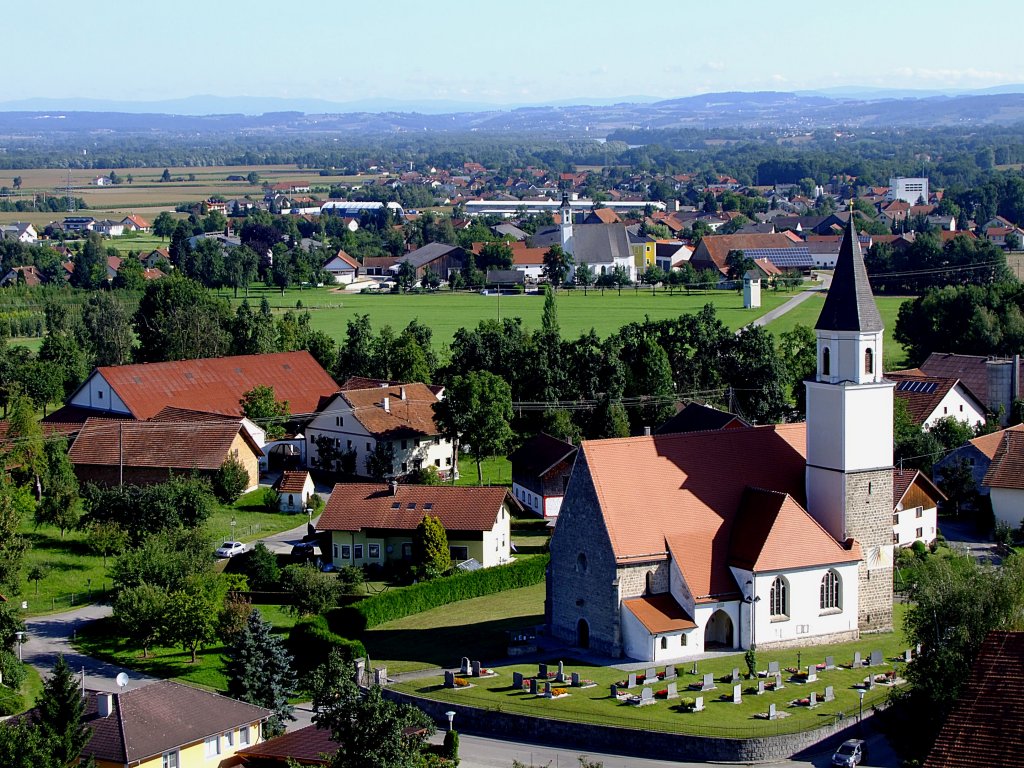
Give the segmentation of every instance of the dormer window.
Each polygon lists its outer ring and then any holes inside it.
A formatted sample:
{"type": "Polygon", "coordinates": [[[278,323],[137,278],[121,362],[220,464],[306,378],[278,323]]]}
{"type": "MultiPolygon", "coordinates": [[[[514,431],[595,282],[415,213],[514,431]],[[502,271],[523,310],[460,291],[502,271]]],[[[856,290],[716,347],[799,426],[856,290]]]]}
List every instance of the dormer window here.
{"type": "Polygon", "coordinates": [[[865,350],[864,370],[865,374],[873,374],[874,370],[873,351],[870,347],[865,350]]]}
{"type": "Polygon", "coordinates": [[[825,377],[830,375],[830,351],[829,347],[824,347],[822,354],[822,373],[825,377]]]}

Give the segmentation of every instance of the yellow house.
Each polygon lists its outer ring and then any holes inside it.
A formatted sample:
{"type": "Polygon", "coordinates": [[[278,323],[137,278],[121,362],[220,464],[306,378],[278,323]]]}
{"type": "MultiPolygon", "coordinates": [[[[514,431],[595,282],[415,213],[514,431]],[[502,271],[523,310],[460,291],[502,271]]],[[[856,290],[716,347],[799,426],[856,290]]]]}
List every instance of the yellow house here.
{"type": "Polygon", "coordinates": [[[510,562],[510,525],[512,510],[522,508],[504,487],[460,487],[362,483],[336,485],[317,525],[318,530],[331,533],[330,561],[336,567],[345,566],[383,565],[387,560],[408,560],[412,558],[413,533],[425,515],[437,516],[446,530],[452,562],[461,562],[474,558],[483,568],[510,562]]]}
{"type": "Polygon", "coordinates": [[[169,681],[161,681],[116,694],[88,691],[84,723],[93,733],[82,753],[82,758],[92,756],[100,768],[227,768],[241,764],[242,758],[235,755],[238,751],[261,741],[261,726],[273,713],[269,710],[223,696],[169,681]]]}

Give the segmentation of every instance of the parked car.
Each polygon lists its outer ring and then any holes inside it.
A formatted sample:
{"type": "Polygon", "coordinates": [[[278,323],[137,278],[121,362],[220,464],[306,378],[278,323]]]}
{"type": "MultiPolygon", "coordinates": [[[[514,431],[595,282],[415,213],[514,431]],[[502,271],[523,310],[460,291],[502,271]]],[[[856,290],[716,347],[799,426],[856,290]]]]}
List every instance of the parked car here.
{"type": "Polygon", "coordinates": [[[245,552],[245,544],[238,541],[224,541],[220,547],[215,550],[215,555],[220,558],[228,558],[245,552]]]}
{"type": "Polygon", "coordinates": [[[848,766],[852,767],[861,765],[866,757],[866,744],[863,740],[857,739],[850,739],[841,744],[832,757],[832,766],[848,766]]]}

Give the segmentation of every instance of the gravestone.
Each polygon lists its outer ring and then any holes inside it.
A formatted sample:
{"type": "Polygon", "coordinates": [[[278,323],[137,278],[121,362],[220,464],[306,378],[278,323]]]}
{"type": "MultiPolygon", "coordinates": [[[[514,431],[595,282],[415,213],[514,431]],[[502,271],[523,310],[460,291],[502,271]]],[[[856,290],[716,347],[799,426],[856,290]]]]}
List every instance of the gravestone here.
{"type": "Polygon", "coordinates": [[[664,680],[668,680],[677,678],[677,673],[674,665],[667,665],[665,671],[665,675],[664,680]]]}
{"type": "Polygon", "coordinates": [[[768,720],[773,720],[777,718],[776,709],[776,704],[772,702],[769,706],[768,715],[768,720]]]}
{"type": "Polygon", "coordinates": [[[817,681],[816,667],[810,665],[807,669],[806,683],[812,683],[817,681]]]}
{"type": "Polygon", "coordinates": [[[833,686],[826,686],[824,693],[824,702],[831,702],[835,700],[834,691],[833,686]]]}
{"type": "Polygon", "coordinates": [[[611,684],[610,689],[610,694],[612,698],[618,698],[619,694],[618,686],[615,684],[611,684]]]}
{"type": "Polygon", "coordinates": [[[741,690],[742,686],[738,683],[733,686],[732,699],[732,703],[738,704],[742,702],[742,694],[741,690]]]}
{"type": "Polygon", "coordinates": [[[813,708],[817,706],[817,697],[816,692],[811,691],[809,698],[809,707],[813,708]]]}
{"type": "Polygon", "coordinates": [[[473,661],[471,664],[472,676],[477,677],[481,677],[481,665],[480,661],[473,661]]]}
{"type": "Polygon", "coordinates": [[[627,688],[633,688],[637,686],[637,676],[635,672],[629,674],[627,684],[627,688]]]}
{"type": "Polygon", "coordinates": [[[530,678],[530,693],[533,695],[538,695],[538,678],[530,678]]]}
{"type": "Polygon", "coordinates": [[[857,668],[862,666],[862,662],[861,655],[859,651],[854,653],[852,668],[857,668]]]}
{"type": "Polygon", "coordinates": [[[544,688],[543,695],[546,697],[551,698],[552,695],[551,690],[551,685],[550,681],[544,682],[544,688]]]}
{"type": "Polygon", "coordinates": [[[641,692],[639,703],[641,705],[651,704],[654,703],[654,698],[653,689],[650,687],[644,687],[641,692]]]}
{"type": "Polygon", "coordinates": [[[571,675],[571,685],[574,687],[579,687],[581,683],[580,682],[579,672],[573,672],[571,675]]]}
{"type": "Polygon", "coordinates": [[[775,675],[775,685],[774,690],[780,690],[784,688],[782,675],[779,671],[775,675]]]}
{"type": "Polygon", "coordinates": [[[357,684],[361,686],[364,684],[364,677],[366,662],[365,658],[359,658],[355,660],[355,680],[357,684]]]}
{"type": "Polygon", "coordinates": [[[649,684],[658,680],[656,668],[652,667],[645,670],[645,682],[649,684]]]}
{"type": "Polygon", "coordinates": [[[542,663],[538,665],[538,673],[537,677],[546,679],[548,674],[548,664],[542,663]]]}
{"type": "Polygon", "coordinates": [[[701,691],[707,691],[716,689],[713,673],[706,673],[703,677],[703,683],[702,681],[701,691]]]}
{"type": "Polygon", "coordinates": [[[381,667],[379,668],[374,668],[374,684],[378,686],[384,686],[388,684],[387,667],[381,667]]]}
{"type": "Polygon", "coordinates": [[[883,664],[883,655],[881,650],[873,650],[870,655],[869,666],[877,666],[883,664]]]}
{"type": "Polygon", "coordinates": [[[704,698],[701,696],[696,696],[693,711],[695,712],[699,712],[704,710],[704,698]]]}
{"type": "Polygon", "coordinates": [[[730,682],[735,683],[740,679],[739,668],[733,668],[730,679],[730,682]]]}
{"type": "Polygon", "coordinates": [[[565,676],[563,662],[559,660],[558,665],[558,669],[555,678],[556,682],[565,682],[565,676]]]}
{"type": "Polygon", "coordinates": [[[767,671],[768,675],[779,674],[780,670],[779,661],[770,661],[768,665],[768,669],[767,671]]]}
{"type": "Polygon", "coordinates": [[[678,698],[677,683],[675,682],[670,682],[667,687],[666,699],[670,699],[669,700],[678,698]]]}
{"type": "Polygon", "coordinates": [[[870,673],[867,679],[867,688],[869,691],[874,689],[874,673],[870,673]]]}
{"type": "Polygon", "coordinates": [[[460,667],[460,673],[464,675],[470,673],[470,661],[468,657],[462,657],[460,667]]]}
{"type": "Polygon", "coordinates": [[[691,674],[695,676],[697,675],[697,663],[693,662],[691,669],[691,674]]]}
{"type": "Polygon", "coordinates": [[[444,688],[454,688],[455,686],[454,680],[455,676],[453,672],[449,671],[444,671],[444,688]]]}
{"type": "Polygon", "coordinates": [[[759,679],[757,685],[757,690],[756,695],[760,695],[764,694],[765,690],[765,683],[764,679],[759,679]]]}
{"type": "Polygon", "coordinates": [[[835,662],[833,656],[825,656],[825,671],[835,670],[835,662]]]}
{"type": "Polygon", "coordinates": [[[909,663],[912,659],[912,650],[910,649],[906,649],[904,653],[904,661],[909,663]]]}
{"type": "Polygon", "coordinates": [[[512,683],[512,687],[517,690],[521,690],[523,686],[523,674],[519,672],[513,672],[512,683]]]}

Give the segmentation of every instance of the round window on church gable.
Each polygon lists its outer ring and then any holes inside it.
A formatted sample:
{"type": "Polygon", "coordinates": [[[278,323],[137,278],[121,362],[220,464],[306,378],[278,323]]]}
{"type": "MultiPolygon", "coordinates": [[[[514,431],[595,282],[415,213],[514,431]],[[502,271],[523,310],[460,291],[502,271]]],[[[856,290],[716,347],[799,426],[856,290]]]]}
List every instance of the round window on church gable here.
{"type": "Polygon", "coordinates": [[[587,558],[584,552],[580,552],[577,557],[576,566],[576,570],[578,573],[585,574],[587,571],[587,558]]]}

